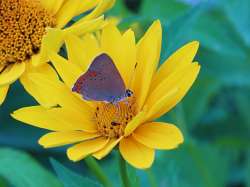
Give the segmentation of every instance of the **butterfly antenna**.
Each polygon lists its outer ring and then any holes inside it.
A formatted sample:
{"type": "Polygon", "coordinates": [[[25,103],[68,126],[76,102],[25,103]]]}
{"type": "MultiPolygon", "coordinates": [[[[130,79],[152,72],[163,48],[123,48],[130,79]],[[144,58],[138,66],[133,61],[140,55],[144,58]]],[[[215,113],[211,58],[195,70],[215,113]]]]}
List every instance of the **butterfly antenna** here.
{"type": "Polygon", "coordinates": [[[128,84],[129,90],[132,86],[132,84],[135,78],[135,74],[138,63],[136,63],[134,67],[133,73],[132,74],[130,78],[129,85],[128,84]]]}
{"type": "Polygon", "coordinates": [[[120,118],[119,114],[121,113],[121,108],[119,104],[117,103],[114,104],[116,110],[115,113],[113,123],[117,125],[118,124],[120,124],[116,122],[118,122],[120,118]]]}

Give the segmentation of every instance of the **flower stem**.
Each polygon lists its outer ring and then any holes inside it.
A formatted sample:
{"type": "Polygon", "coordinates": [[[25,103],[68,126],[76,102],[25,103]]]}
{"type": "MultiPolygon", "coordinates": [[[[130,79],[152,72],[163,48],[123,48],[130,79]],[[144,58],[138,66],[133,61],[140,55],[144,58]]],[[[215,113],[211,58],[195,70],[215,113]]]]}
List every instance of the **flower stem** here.
{"type": "Polygon", "coordinates": [[[84,158],[86,159],[84,160],[87,165],[91,171],[96,177],[99,181],[104,187],[112,187],[112,184],[105,174],[101,167],[99,165],[94,158],[90,157],[86,157],[88,158],[84,158]]]}
{"type": "Polygon", "coordinates": [[[128,175],[127,171],[126,162],[121,155],[120,153],[119,155],[119,159],[120,173],[123,184],[123,187],[131,187],[130,181],[128,175]]]}

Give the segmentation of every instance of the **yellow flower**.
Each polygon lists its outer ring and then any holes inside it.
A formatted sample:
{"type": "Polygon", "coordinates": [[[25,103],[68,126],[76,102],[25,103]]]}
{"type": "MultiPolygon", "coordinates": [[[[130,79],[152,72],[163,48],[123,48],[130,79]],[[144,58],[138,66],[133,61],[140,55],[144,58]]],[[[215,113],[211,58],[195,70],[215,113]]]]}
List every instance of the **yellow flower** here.
{"type": "Polygon", "coordinates": [[[47,52],[49,50],[53,50],[57,51],[60,47],[62,43],[64,35],[71,34],[81,35],[99,28],[104,24],[103,16],[99,16],[114,4],[115,0],[92,0],[90,1],[78,0],[5,0],[0,2],[0,10],[1,14],[0,25],[0,105],[3,103],[10,85],[19,78],[25,89],[29,92],[36,89],[30,82],[27,77],[27,72],[37,72],[46,73],[53,78],[57,78],[50,66],[44,63],[48,61],[47,52]],[[75,16],[88,11],[93,9],[91,12],[71,26],[63,30],[59,30],[60,28],[64,28],[69,21],[75,16]],[[34,67],[42,64],[43,65],[35,70],[34,67]]]}
{"type": "Polygon", "coordinates": [[[192,61],[198,49],[199,43],[195,41],[187,44],[181,48],[166,60],[166,62],[157,70],[158,63],[160,55],[162,35],[161,25],[159,21],[155,21],[140,41],[136,45],[133,30],[128,30],[122,34],[119,31],[113,24],[107,25],[102,31],[99,43],[93,35],[88,34],[81,38],[71,35],[66,38],[66,45],[68,53],[68,61],[54,52],[49,54],[50,59],[64,82],[55,81],[37,73],[31,74],[29,80],[38,85],[40,89],[39,92],[55,103],[57,107],[33,106],[20,109],[14,112],[12,116],[16,119],[40,128],[47,129],[53,131],[40,138],[39,143],[46,148],[61,146],[68,144],[75,144],[66,151],[69,158],[74,161],[78,161],[90,155],[100,159],[107,155],[115,146],[119,144],[119,149],[124,159],[135,167],[143,169],[150,167],[153,162],[155,154],[155,149],[166,150],[174,149],[183,142],[183,136],[181,132],[175,125],[161,122],[153,122],[154,120],[170,110],[181,100],[192,85],[196,78],[200,69],[199,63],[192,61]],[[72,93],[71,88],[80,75],[87,70],[93,59],[102,53],[106,53],[112,58],[122,77],[127,87],[134,92],[133,97],[119,103],[115,107],[112,103],[93,102],[85,101],[78,94],[72,93]],[[119,105],[120,110],[116,110],[119,105]]]}

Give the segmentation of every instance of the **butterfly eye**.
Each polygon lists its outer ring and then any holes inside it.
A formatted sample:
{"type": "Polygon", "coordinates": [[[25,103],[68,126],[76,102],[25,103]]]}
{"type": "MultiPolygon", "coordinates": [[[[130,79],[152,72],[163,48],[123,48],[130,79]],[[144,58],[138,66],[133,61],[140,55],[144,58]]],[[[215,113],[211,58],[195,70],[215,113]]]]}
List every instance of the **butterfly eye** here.
{"type": "Polygon", "coordinates": [[[127,89],[126,91],[126,95],[127,97],[131,97],[133,94],[133,92],[131,90],[127,89]]]}

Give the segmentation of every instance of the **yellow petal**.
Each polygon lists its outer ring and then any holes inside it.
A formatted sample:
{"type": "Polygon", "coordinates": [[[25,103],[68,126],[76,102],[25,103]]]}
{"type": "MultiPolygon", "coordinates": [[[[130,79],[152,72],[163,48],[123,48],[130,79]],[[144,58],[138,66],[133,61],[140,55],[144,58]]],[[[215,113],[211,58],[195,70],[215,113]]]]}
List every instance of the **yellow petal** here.
{"type": "Polygon", "coordinates": [[[118,26],[121,21],[122,21],[120,17],[114,16],[111,16],[107,17],[105,21],[106,21],[106,24],[111,24],[117,26],[118,26]]]}
{"type": "Polygon", "coordinates": [[[94,8],[100,1],[101,0],[90,0],[92,1],[86,0],[85,1],[83,0],[81,2],[81,4],[78,8],[78,10],[75,15],[78,15],[94,8]]]}
{"type": "Polygon", "coordinates": [[[93,19],[101,15],[106,11],[112,7],[113,7],[113,6],[115,2],[115,0],[101,0],[100,2],[93,11],[78,21],[80,23],[84,21],[93,19]]]}
{"type": "Polygon", "coordinates": [[[102,50],[110,56],[114,62],[120,73],[123,79],[126,84],[127,88],[129,87],[129,84],[132,80],[134,72],[136,61],[136,53],[135,39],[134,34],[132,30],[129,30],[122,35],[121,34],[117,27],[111,24],[106,26],[103,30],[101,38],[101,46],[102,50]]]}
{"type": "MultiPolygon", "coordinates": [[[[44,48],[45,49],[43,46],[43,49],[41,50],[40,51],[38,54],[34,54],[31,58],[31,62],[33,64],[31,65],[38,66],[47,62],[48,62],[48,58],[46,53],[47,51],[45,52],[44,48]]],[[[44,44],[40,44],[42,45],[44,46],[44,44]]]]}
{"type": "MultiPolygon", "coordinates": [[[[86,34],[81,38],[83,46],[82,44],[82,46],[84,51],[82,51],[82,56],[85,63],[83,64],[87,64],[88,67],[94,59],[94,58],[100,54],[101,54],[101,51],[98,39],[92,34],[86,34]]],[[[84,69],[83,70],[84,72],[84,69]]],[[[86,72],[86,69],[85,70],[86,72]]]]}
{"type": "Polygon", "coordinates": [[[119,149],[124,159],[130,164],[135,167],[140,169],[144,169],[149,168],[152,164],[154,160],[155,151],[152,149],[138,142],[131,137],[126,138],[122,139],[119,145],[119,149]]]}
{"type": "Polygon", "coordinates": [[[15,111],[11,116],[15,119],[33,126],[50,130],[54,131],[73,130],[71,124],[68,124],[62,123],[55,118],[57,117],[53,117],[48,114],[48,109],[46,109],[40,106],[33,106],[31,107],[26,107],[15,111]]]}
{"type": "Polygon", "coordinates": [[[179,49],[173,54],[162,64],[154,77],[152,84],[151,90],[152,90],[160,84],[162,80],[166,79],[171,73],[188,64],[192,63],[193,60],[198,50],[199,46],[199,42],[195,41],[194,41],[185,45],[179,49]]]}
{"type": "Polygon", "coordinates": [[[76,0],[72,1],[68,0],[70,1],[66,1],[58,12],[56,16],[56,22],[57,28],[62,28],[75,16],[79,9],[79,7],[81,4],[81,0],[76,0]]]}
{"type": "Polygon", "coordinates": [[[110,153],[114,148],[120,141],[123,137],[121,137],[117,139],[115,138],[111,139],[107,144],[105,147],[98,151],[92,154],[92,156],[96,157],[95,158],[100,160],[101,159],[110,153]]]}
{"type": "Polygon", "coordinates": [[[70,34],[74,34],[80,36],[81,36],[89,32],[93,32],[101,28],[105,22],[104,21],[104,16],[101,16],[97,18],[96,19],[84,21],[80,23],[79,22],[75,22],[79,24],[75,24],[63,30],[63,31],[65,35],[70,34]]]}
{"type": "Polygon", "coordinates": [[[174,125],[166,123],[153,122],[151,123],[147,123],[140,126],[136,129],[132,135],[134,139],[148,147],[155,149],[173,149],[183,142],[183,136],[180,130],[174,125]]]}
{"type": "Polygon", "coordinates": [[[144,36],[140,41],[137,46],[137,62],[138,64],[136,68],[135,80],[134,85],[134,89],[138,104],[138,105],[139,111],[143,105],[148,94],[149,89],[151,84],[151,81],[156,70],[159,60],[161,47],[161,43],[162,31],[160,21],[155,21],[152,25],[148,30],[144,36]]]}
{"type": "Polygon", "coordinates": [[[67,35],[67,37],[65,39],[66,46],[68,54],[69,61],[77,65],[81,68],[81,73],[86,72],[93,58],[97,56],[99,51],[97,42],[93,35],[88,34],[87,36],[83,37],[84,38],[83,40],[76,36],[71,34],[72,35],[67,35]]]}
{"type": "Polygon", "coordinates": [[[9,89],[9,85],[4,85],[6,86],[0,86],[0,107],[1,105],[4,101],[6,97],[7,93],[9,89]]]}
{"type": "Polygon", "coordinates": [[[71,91],[66,85],[59,81],[53,81],[47,78],[44,75],[36,73],[37,74],[30,74],[29,77],[30,80],[39,87],[39,89],[46,97],[51,98],[52,101],[63,107],[70,108],[77,111],[89,116],[93,114],[94,111],[92,107],[87,103],[71,92],[71,91]]]}
{"type": "Polygon", "coordinates": [[[65,0],[42,0],[40,1],[43,7],[54,15],[55,15],[62,5],[65,0]]]}
{"type": "Polygon", "coordinates": [[[122,46],[122,36],[120,32],[117,27],[114,27],[116,26],[109,24],[111,25],[107,25],[102,31],[101,40],[101,46],[102,50],[107,53],[111,56],[115,63],[117,63],[117,61],[119,61],[118,53],[119,51],[121,55],[121,50],[116,48],[122,46]]]}
{"type": "Polygon", "coordinates": [[[67,150],[67,154],[70,160],[74,161],[74,162],[78,161],[95,152],[98,151],[104,147],[109,141],[109,139],[104,137],[100,137],[92,140],[86,141],[83,142],[73,146],[67,150]]]}
{"type": "Polygon", "coordinates": [[[57,108],[47,109],[40,106],[33,106],[31,107],[25,107],[15,111],[15,112],[11,114],[13,118],[33,126],[54,131],[62,131],[77,130],[81,130],[89,132],[96,132],[96,126],[90,121],[84,119],[84,114],[80,116],[76,114],[70,110],[57,108]]]}
{"type": "Polygon", "coordinates": [[[8,66],[8,67],[4,69],[3,68],[3,67],[1,67],[0,68],[2,68],[1,71],[0,76],[0,86],[2,86],[13,83],[15,81],[24,73],[25,69],[25,62],[21,62],[23,63],[16,63],[9,65],[8,66]]]}
{"type": "MultiPolygon", "coordinates": [[[[122,36],[119,30],[115,26],[110,24],[111,25],[107,25],[102,31],[101,40],[101,46],[102,50],[110,56],[113,60],[117,67],[118,68],[119,64],[118,66],[119,61],[121,61],[119,57],[120,57],[122,44],[122,36]]],[[[120,69],[119,70],[120,72],[120,69]]]]}
{"type": "Polygon", "coordinates": [[[57,80],[58,78],[58,77],[54,69],[48,64],[43,64],[40,66],[35,68],[30,64],[26,66],[26,72],[20,77],[20,81],[24,87],[27,92],[35,98],[37,102],[44,106],[49,107],[54,106],[58,103],[53,102],[55,101],[43,94],[41,90],[40,91],[38,86],[31,81],[30,81],[29,77],[29,73],[30,73],[38,72],[45,75],[47,75],[45,76],[52,80],[57,80]]]}
{"type": "Polygon", "coordinates": [[[44,64],[43,64],[39,66],[35,67],[31,64],[27,64],[26,66],[26,70],[25,74],[32,73],[38,73],[46,75],[46,77],[50,79],[51,80],[58,80],[59,77],[58,76],[56,72],[51,65],[50,65],[46,63],[44,64]]]}
{"type": "Polygon", "coordinates": [[[42,92],[37,85],[38,84],[35,84],[31,81],[29,79],[27,75],[20,77],[20,81],[23,86],[28,93],[40,104],[47,108],[49,107],[56,106],[57,104],[54,99],[47,97],[42,92]]]}
{"type": "Polygon", "coordinates": [[[95,138],[99,136],[101,136],[97,133],[88,133],[80,131],[68,131],[64,132],[54,132],[48,133],[40,138],[39,140],[39,144],[43,146],[44,148],[48,148],[57,147],[61,146],[78,142],[95,138]]]}
{"type": "Polygon", "coordinates": [[[125,129],[125,133],[124,136],[128,136],[141,124],[144,120],[146,112],[144,111],[142,111],[138,113],[128,124],[125,129]]]}
{"type": "Polygon", "coordinates": [[[88,132],[93,133],[93,132],[97,132],[97,127],[93,120],[93,114],[90,114],[90,116],[88,111],[88,113],[84,113],[81,111],[74,110],[69,108],[51,108],[47,113],[53,117],[53,116],[64,123],[70,124],[72,126],[73,130],[79,130],[88,132]]]}
{"type": "Polygon", "coordinates": [[[172,90],[177,88],[177,92],[176,93],[171,95],[171,97],[162,102],[161,107],[151,113],[147,120],[151,120],[161,116],[163,114],[167,112],[175,106],[184,96],[190,88],[194,82],[199,72],[200,68],[199,64],[197,63],[193,63],[184,67],[170,75],[166,80],[162,81],[160,85],[156,88],[155,89],[149,97],[148,101],[146,103],[147,106],[151,106],[156,102],[162,99],[167,94],[172,90]]]}
{"type": "Polygon", "coordinates": [[[46,30],[46,34],[43,36],[41,44],[41,48],[39,54],[35,55],[32,56],[32,63],[34,66],[38,66],[49,61],[48,56],[49,52],[58,52],[63,43],[63,40],[64,34],[62,30],[54,28],[47,28],[46,30]]]}
{"type": "Polygon", "coordinates": [[[52,52],[49,54],[49,58],[56,69],[58,73],[67,86],[71,89],[73,85],[82,73],[81,69],[74,64],[72,63],[70,63],[65,59],[57,54],[57,53],[52,52]]]}
{"type": "Polygon", "coordinates": [[[176,86],[176,87],[171,88],[171,90],[167,90],[169,91],[162,97],[153,103],[150,107],[146,104],[147,105],[143,106],[149,108],[144,118],[143,122],[150,121],[149,119],[153,119],[151,117],[157,112],[155,111],[160,111],[164,108],[166,103],[170,100],[177,94],[178,94],[179,87],[176,86]]]}
{"type": "Polygon", "coordinates": [[[161,82],[155,89],[151,91],[148,97],[145,105],[147,105],[151,106],[164,95],[169,93],[169,90],[175,89],[179,87],[182,79],[186,78],[188,73],[193,69],[195,68],[196,64],[192,63],[190,63],[180,68],[176,71],[173,72],[167,77],[163,80],[161,82]]]}
{"type": "Polygon", "coordinates": [[[121,75],[122,75],[124,81],[127,86],[127,88],[131,88],[132,89],[131,85],[135,75],[136,57],[136,48],[134,32],[130,29],[129,30],[125,32],[122,36],[122,48],[119,50],[123,51],[127,51],[123,53],[120,53],[120,61],[118,61],[117,65],[121,75]]]}

